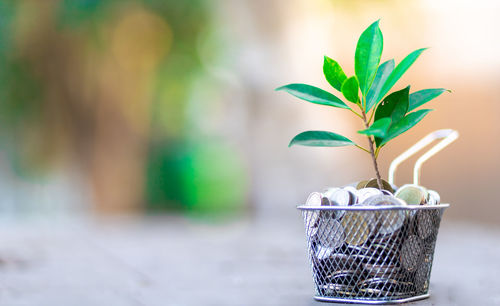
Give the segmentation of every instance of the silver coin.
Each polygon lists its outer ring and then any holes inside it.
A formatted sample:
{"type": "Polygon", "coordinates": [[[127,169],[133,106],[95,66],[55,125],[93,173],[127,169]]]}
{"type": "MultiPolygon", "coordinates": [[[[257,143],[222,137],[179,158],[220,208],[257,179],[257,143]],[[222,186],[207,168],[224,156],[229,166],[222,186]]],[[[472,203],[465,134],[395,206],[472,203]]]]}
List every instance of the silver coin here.
{"type": "Polygon", "coordinates": [[[321,206],[331,206],[332,204],[328,198],[329,197],[323,196],[321,200],[321,206]]]}
{"type": "Polygon", "coordinates": [[[373,196],[377,195],[381,195],[383,194],[379,189],[373,188],[365,188],[358,190],[356,196],[357,194],[358,200],[358,204],[364,204],[365,200],[373,196]]]}
{"type": "MultiPolygon", "coordinates": [[[[304,222],[306,226],[306,234],[310,237],[316,234],[319,216],[319,212],[317,211],[307,210],[303,212],[304,222]]],[[[323,197],[322,193],[316,192],[312,192],[308,197],[306,201],[306,206],[321,206],[323,197]]]]}
{"type": "Polygon", "coordinates": [[[435,205],[440,204],[440,196],[436,191],[432,190],[427,190],[428,193],[427,202],[428,205],[435,205]]]}
{"type": "MultiPolygon", "coordinates": [[[[332,193],[331,192],[330,198],[329,198],[332,204],[332,205],[341,206],[348,206],[353,201],[352,197],[353,197],[351,193],[348,191],[344,189],[337,189],[337,190],[332,193]]],[[[342,218],[346,211],[338,210],[336,211],[335,212],[335,218],[338,219],[342,218]]]]}
{"type": "Polygon", "coordinates": [[[322,285],[321,287],[323,294],[323,295],[328,296],[357,296],[356,289],[354,286],[345,285],[341,284],[328,284],[326,285],[322,285]]]}
{"type": "Polygon", "coordinates": [[[326,191],[322,192],[324,193],[322,194],[328,198],[330,198],[331,195],[337,191],[341,189],[340,188],[332,187],[331,188],[327,188],[326,191]]]}
{"type": "Polygon", "coordinates": [[[335,202],[337,205],[342,206],[347,206],[350,204],[351,198],[349,191],[348,191],[344,189],[338,189],[329,196],[329,200],[332,202],[335,202]]]}
{"type": "Polygon", "coordinates": [[[306,201],[306,205],[309,206],[321,206],[321,203],[323,196],[321,193],[317,192],[312,192],[308,197],[306,201]]]}
{"type": "Polygon", "coordinates": [[[418,236],[413,235],[408,237],[401,247],[401,253],[400,257],[402,266],[409,272],[414,272],[420,264],[422,260],[423,242],[418,236]]]}
{"type": "Polygon", "coordinates": [[[303,212],[305,225],[306,227],[306,235],[309,237],[315,236],[318,230],[318,224],[319,216],[320,212],[318,211],[306,210],[304,211],[303,212]]]}
{"type": "Polygon", "coordinates": [[[396,197],[403,200],[409,205],[420,205],[425,203],[427,199],[427,193],[426,189],[421,186],[409,184],[407,184],[398,189],[395,194],[396,197]]]}
{"type": "Polygon", "coordinates": [[[353,205],[357,203],[357,191],[358,191],[355,187],[349,186],[345,187],[344,186],[344,190],[349,191],[351,195],[351,199],[349,205],[353,205]]]}
{"type": "Polygon", "coordinates": [[[319,243],[324,247],[330,248],[334,249],[342,246],[345,241],[345,236],[344,229],[340,223],[333,219],[328,220],[322,220],[319,226],[318,233],[319,243]]]}
{"type": "Polygon", "coordinates": [[[318,245],[315,254],[317,259],[321,260],[325,259],[329,257],[333,251],[333,249],[328,247],[325,247],[321,245],[318,245]]]}
{"type": "Polygon", "coordinates": [[[421,264],[419,268],[418,268],[414,278],[415,280],[416,289],[420,291],[426,291],[428,288],[428,282],[430,271],[431,265],[429,264],[425,263],[421,264]]]}
{"type": "Polygon", "coordinates": [[[341,223],[345,230],[345,240],[349,245],[354,246],[360,246],[364,245],[372,233],[373,231],[373,225],[370,221],[365,211],[348,211],[342,219],[341,223]]]}
{"type": "MultiPolygon", "coordinates": [[[[379,224],[378,232],[383,235],[389,235],[394,233],[401,228],[404,223],[406,218],[406,214],[404,210],[387,210],[385,211],[378,211],[375,216],[378,221],[377,223],[379,224]]],[[[365,202],[366,205],[381,206],[385,205],[390,206],[406,206],[406,203],[399,199],[391,196],[383,195],[379,195],[368,198],[365,202]]]]}
{"type": "Polygon", "coordinates": [[[418,236],[424,240],[429,237],[434,236],[437,232],[437,227],[436,214],[439,212],[436,210],[422,210],[417,212],[416,216],[417,226],[417,230],[418,236]]]}
{"type": "Polygon", "coordinates": [[[398,277],[400,271],[400,267],[398,265],[394,264],[376,264],[366,263],[362,266],[364,266],[365,271],[369,276],[374,277],[383,277],[385,278],[398,277]]]}
{"type": "Polygon", "coordinates": [[[389,196],[393,196],[393,193],[387,190],[383,189],[382,192],[384,194],[389,196]]]}

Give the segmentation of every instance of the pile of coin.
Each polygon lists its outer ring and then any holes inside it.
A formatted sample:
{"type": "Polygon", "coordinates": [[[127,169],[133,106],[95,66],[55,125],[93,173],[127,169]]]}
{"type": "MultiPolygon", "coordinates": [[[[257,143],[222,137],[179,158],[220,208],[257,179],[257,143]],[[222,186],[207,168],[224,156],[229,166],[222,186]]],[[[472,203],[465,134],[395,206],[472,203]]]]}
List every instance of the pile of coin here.
{"type": "Polygon", "coordinates": [[[316,210],[312,209],[304,211],[308,240],[308,245],[317,291],[320,296],[343,298],[361,297],[366,298],[402,298],[427,293],[428,284],[434,248],[442,210],[436,208],[416,209],[412,205],[423,205],[430,206],[439,204],[440,198],[437,192],[414,185],[405,185],[398,189],[384,181],[382,190],[378,190],[376,180],[371,180],[340,188],[330,188],[321,193],[317,192],[310,194],[306,206],[321,206],[316,210]],[[354,207],[352,209],[321,209],[322,206],[354,207]],[[384,206],[383,209],[367,209],[367,207],[384,206]]]}

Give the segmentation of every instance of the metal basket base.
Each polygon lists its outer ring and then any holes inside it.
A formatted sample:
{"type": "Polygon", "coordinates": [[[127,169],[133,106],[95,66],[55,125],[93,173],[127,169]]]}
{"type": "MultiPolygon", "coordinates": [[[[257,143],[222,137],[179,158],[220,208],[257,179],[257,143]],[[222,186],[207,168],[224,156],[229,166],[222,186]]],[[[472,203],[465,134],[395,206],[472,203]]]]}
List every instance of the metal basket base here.
{"type": "Polygon", "coordinates": [[[398,304],[410,302],[425,299],[430,297],[429,293],[421,295],[401,299],[383,300],[373,300],[365,299],[367,300],[359,299],[350,299],[336,298],[328,297],[314,296],[314,299],[321,302],[343,303],[358,304],[380,305],[393,304],[398,304]]]}

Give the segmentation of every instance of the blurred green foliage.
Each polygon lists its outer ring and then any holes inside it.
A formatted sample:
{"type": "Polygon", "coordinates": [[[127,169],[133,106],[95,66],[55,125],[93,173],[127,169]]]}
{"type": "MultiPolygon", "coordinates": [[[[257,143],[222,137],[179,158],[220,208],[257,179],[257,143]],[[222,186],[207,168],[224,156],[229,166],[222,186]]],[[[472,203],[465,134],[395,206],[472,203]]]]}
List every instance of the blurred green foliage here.
{"type": "MultiPolygon", "coordinates": [[[[196,45],[210,24],[213,4],[205,0],[178,1],[173,0],[60,0],[43,3],[24,1],[0,1],[0,139],[1,149],[7,151],[13,165],[22,176],[41,169],[48,170],[43,156],[57,156],[58,138],[63,137],[66,120],[84,132],[69,136],[81,146],[84,156],[95,129],[94,115],[95,110],[65,102],[66,97],[72,97],[71,89],[64,84],[57,84],[67,78],[64,69],[72,69],[73,73],[79,73],[78,67],[86,67],[87,63],[75,63],[74,68],[62,67],[59,62],[47,63],[55,58],[67,56],[68,50],[86,54],[91,50],[97,54],[106,52],[112,43],[101,33],[106,33],[113,18],[124,11],[139,7],[161,18],[173,36],[166,54],[160,60],[154,70],[155,77],[150,80],[152,89],[151,103],[146,140],[148,151],[144,171],[145,201],[151,210],[182,209],[205,211],[224,210],[241,206],[245,201],[246,181],[242,158],[219,137],[199,137],[196,131],[188,129],[188,121],[198,120],[186,116],[186,109],[193,79],[204,73],[196,45]],[[20,23],[30,30],[39,28],[48,37],[36,38],[16,33],[20,23]],[[54,32],[45,29],[46,24],[33,18],[33,14],[40,18],[54,18],[54,32]],[[60,90],[61,104],[51,105],[54,88],[60,90]],[[38,139],[27,149],[28,139],[38,139]],[[62,107],[65,113],[53,115],[62,107]],[[58,120],[62,122],[62,126],[53,123],[58,120]]],[[[88,84],[78,84],[84,88],[88,84]]],[[[84,100],[90,97],[80,97],[84,100]]]]}

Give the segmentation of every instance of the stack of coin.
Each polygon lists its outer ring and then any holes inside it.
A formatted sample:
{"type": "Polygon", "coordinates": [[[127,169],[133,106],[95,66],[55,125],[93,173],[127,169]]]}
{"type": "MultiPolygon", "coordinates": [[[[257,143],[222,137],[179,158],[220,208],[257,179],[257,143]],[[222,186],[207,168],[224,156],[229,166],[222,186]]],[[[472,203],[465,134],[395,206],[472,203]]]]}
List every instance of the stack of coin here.
{"type": "Polygon", "coordinates": [[[359,296],[377,298],[384,296],[401,298],[427,292],[433,252],[441,215],[438,209],[423,209],[409,208],[412,210],[397,208],[409,205],[436,205],[440,203],[440,198],[437,192],[414,185],[405,185],[393,192],[392,186],[387,183],[382,191],[377,188],[376,180],[371,180],[358,183],[356,188],[351,185],[340,188],[329,188],[322,193],[316,192],[309,196],[306,205],[315,207],[330,206],[346,207],[351,206],[364,206],[360,209],[350,210],[312,210],[304,212],[313,271],[318,293],[324,296],[339,297],[354,297],[359,296]],[[366,210],[365,206],[384,206],[379,209],[366,210]],[[385,206],[398,206],[391,209],[385,206]]]}

